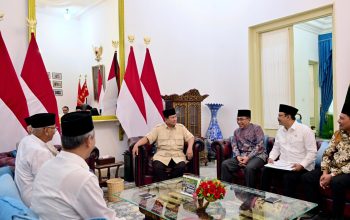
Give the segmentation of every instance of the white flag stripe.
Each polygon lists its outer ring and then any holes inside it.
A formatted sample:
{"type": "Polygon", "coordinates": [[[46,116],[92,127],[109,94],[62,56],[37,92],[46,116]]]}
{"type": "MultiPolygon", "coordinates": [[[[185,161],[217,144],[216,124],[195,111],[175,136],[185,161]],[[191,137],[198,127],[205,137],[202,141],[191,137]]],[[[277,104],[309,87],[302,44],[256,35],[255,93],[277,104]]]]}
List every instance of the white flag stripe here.
{"type": "Polygon", "coordinates": [[[0,110],[1,108],[0,120],[2,124],[2,129],[0,129],[1,135],[1,141],[0,152],[5,152],[9,151],[14,150],[16,149],[16,145],[21,139],[27,135],[26,131],[13,113],[3,101],[4,100],[0,99],[0,110]]]}
{"type": "Polygon", "coordinates": [[[125,131],[129,138],[133,137],[142,136],[143,136],[149,132],[149,130],[146,123],[144,118],[141,113],[128,88],[128,87],[124,81],[121,87],[121,90],[118,98],[117,115],[117,116],[125,131]]]}
{"type": "Polygon", "coordinates": [[[157,125],[163,122],[163,118],[162,117],[159,113],[157,109],[149,95],[145,89],[142,83],[141,82],[141,87],[142,87],[145,104],[147,117],[147,124],[149,131],[157,125]]]}
{"type": "MultiPolygon", "coordinates": [[[[26,98],[28,107],[29,114],[30,116],[39,113],[46,113],[48,112],[40,101],[34,94],[22,78],[23,77],[19,77],[19,81],[20,83],[26,98]]],[[[56,132],[52,140],[52,143],[55,145],[62,145],[61,142],[61,140],[59,132],[56,132]]]]}
{"type": "Polygon", "coordinates": [[[117,102],[118,91],[117,86],[116,79],[114,76],[112,79],[108,80],[106,84],[106,88],[103,99],[102,98],[103,106],[102,115],[115,115],[117,102]]]}
{"type": "Polygon", "coordinates": [[[23,77],[19,77],[19,81],[21,85],[23,91],[25,95],[27,102],[29,114],[30,116],[39,113],[47,113],[47,111],[40,101],[37,98],[25,82],[22,78],[23,77]]]}

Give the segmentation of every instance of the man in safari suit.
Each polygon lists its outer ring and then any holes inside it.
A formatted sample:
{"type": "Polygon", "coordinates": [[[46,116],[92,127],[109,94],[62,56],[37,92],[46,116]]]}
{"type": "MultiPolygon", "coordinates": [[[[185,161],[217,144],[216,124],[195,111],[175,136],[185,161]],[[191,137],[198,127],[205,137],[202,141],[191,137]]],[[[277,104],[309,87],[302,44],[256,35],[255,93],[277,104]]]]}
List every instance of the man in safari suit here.
{"type": "Polygon", "coordinates": [[[139,146],[150,143],[151,144],[155,142],[157,143],[157,151],[153,158],[153,166],[155,182],[164,180],[168,179],[168,175],[165,170],[169,167],[172,168],[170,175],[170,179],[171,178],[179,177],[183,175],[186,163],[186,156],[188,160],[192,159],[193,155],[193,150],[194,136],[188,131],[184,125],[177,123],[177,118],[176,114],[175,109],[171,108],[163,111],[165,122],[156,126],[153,130],[135,144],[133,148],[133,155],[138,155],[138,150],[139,146]],[[185,156],[183,150],[185,140],[188,144],[187,152],[185,156]]]}

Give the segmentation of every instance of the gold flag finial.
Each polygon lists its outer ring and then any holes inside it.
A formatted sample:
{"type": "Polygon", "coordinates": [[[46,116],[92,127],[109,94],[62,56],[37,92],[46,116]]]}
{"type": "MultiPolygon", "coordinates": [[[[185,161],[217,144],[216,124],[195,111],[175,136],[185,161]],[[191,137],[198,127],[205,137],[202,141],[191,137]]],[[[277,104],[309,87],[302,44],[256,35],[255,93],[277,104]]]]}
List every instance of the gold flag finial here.
{"type": "Polygon", "coordinates": [[[134,42],[135,38],[135,36],[133,35],[128,35],[128,39],[129,43],[133,44],[132,43],[134,42]]]}
{"type": "Polygon", "coordinates": [[[95,60],[98,62],[100,62],[102,58],[103,48],[102,46],[98,47],[93,47],[93,49],[95,56],[95,60]]]}
{"type": "Polygon", "coordinates": [[[27,17],[27,22],[30,29],[31,34],[32,33],[35,33],[35,30],[37,22],[35,19],[28,19],[27,17]]]}
{"type": "Polygon", "coordinates": [[[144,37],[144,42],[146,46],[146,47],[150,44],[151,38],[147,36],[144,37]]]}
{"type": "Polygon", "coordinates": [[[117,50],[117,49],[119,45],[119,41],[112,40],[112,45],[115,50],[117,50]]]}

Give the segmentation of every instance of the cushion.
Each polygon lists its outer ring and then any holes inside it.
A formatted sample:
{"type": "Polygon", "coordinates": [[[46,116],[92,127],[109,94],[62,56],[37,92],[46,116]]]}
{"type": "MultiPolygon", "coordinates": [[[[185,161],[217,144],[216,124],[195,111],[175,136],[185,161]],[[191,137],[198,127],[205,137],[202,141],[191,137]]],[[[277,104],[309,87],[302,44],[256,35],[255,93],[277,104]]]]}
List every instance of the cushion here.
{"type": "Polygon", "coordinates": [[[6,197],[0,197],[0,219],[4,220],[21,219],[37,219],[37,216],[27,207],[24,204],[21,200],[14,198],[4,196],[6,197]]]}
{"type": "Polygon", "coordinates": [[[13,179],[14,172],[13,174],[13,169],[10,167],[8,166],[4,166],[6,167],[0,167],[0,176],[4,175],[5,174],[9,174],[13,179]]]}
{"type": "Polygon", "coordinates": [[[10,152],[11,156],[15,158],[16,158],[17,152],[17,150],[14,150],[10,152]]]}
{"type": "Polygon", "coordinates": [[[19,192],[15,183],[12,177],[8,174],[3,174],[5,175],[0,176],[0,197],[11,197],[16,199],[21,200],[21,198],[19,192]]]}
{"type": "Polygon", "coordinates": [[[264,141],[263,139],[264,146],[266,150],[267,151],[269,136],[268,135],[264,135],[264,141]]]}
{"type": "Polygon", "coordinates": [[[317,150],[316,161],[315,167],[318,168],[320,168],[322,160],[323,155],[325,151],[328,147],[329,145],[329,141],[323,141],[318,151],[317,150]]]}

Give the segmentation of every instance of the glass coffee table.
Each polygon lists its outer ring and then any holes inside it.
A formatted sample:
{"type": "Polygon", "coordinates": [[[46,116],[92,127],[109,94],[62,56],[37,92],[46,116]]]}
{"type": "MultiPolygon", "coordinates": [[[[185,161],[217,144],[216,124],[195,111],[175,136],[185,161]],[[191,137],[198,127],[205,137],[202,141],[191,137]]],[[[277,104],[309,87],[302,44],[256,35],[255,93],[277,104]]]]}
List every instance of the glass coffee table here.
{"type": "Polygon", "coordinates": [[[139,206],[141,212],[145,215],[146,219],[237,219],[295,219],[317,206],[317,204],[280,195],[262,191],[234,184],[225,183],[226,195],[224,199],[210,203],[204,214],[197,212],[197,201],[191,197],[181,194],[183,177],[173,179],[125,190],[119,194],[114,195],[126,201],[139,206]]]}

